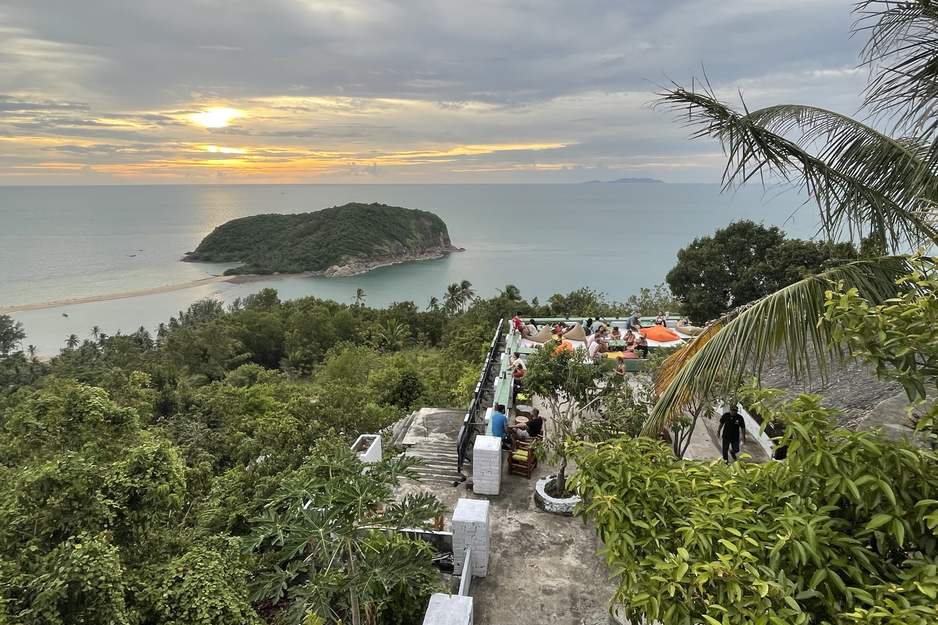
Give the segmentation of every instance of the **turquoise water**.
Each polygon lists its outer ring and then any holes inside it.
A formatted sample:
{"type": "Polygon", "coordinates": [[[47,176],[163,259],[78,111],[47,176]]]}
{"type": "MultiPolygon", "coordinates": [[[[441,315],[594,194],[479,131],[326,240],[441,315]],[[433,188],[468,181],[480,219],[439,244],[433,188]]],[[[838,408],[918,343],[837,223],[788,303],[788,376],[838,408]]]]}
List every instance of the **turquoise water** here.
{"type": "Polygon", "coordinates": [[[440,260],[406,263],[347,278],[289,278],[236,285],[225,283],[133,298],[14,313],[30,335],[25,342],[37,345],[43,355],[56,353],[71,332],[86,338],[95,324],[108,334],[155,326],[199,298],[212,295],[228,301],[268,287],[277,288],[284,300],[309,295],[351,303],[358,288],[365,290],[367,305],[378,306],[409,299],[424,308],[431,297],[441,298],[447,285],[467,278],[480,296],[491,297],[507,284],[516,284],[526,299],[568,292],[584,286],[606,293],[610,299],[623,300],[640,288],[660,283],[676,260],[676,252],[693,240],[742,217],[781,227],[792,236],[807,238],[815,233],[817,220],[811,206],[800,208],[804,199],[793,193],[766,196],[760,188],[748,188],[721,196],[719,185],[319,185],[0,187],[0,307],[137,290],[190,281],[222,273],[225,265],[185,263],[178,260],[218,224],[251,214],[305,212],[349,202],[380,202],[435,212],[447,223],[453,243],[467,250],[440,260]]]}

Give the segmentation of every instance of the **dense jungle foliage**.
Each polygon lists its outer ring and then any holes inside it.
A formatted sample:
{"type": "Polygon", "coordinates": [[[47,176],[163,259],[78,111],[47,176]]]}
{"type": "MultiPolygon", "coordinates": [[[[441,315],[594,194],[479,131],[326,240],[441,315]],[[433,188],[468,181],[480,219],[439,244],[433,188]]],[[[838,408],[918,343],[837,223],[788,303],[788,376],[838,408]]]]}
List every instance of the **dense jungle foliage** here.
{"type": "Polygon", "coordinates": [[[382,257],[392,254],[419,254],[435,248],[447,248],[451,243],[445,223],[434,213],[379,204],[350,204],[302,214],[265,214],[234,219],[214,229],[185,260],[191,261],[240,262],[244,265],[225,271],[228,275],[245,274],[297,273],[307,271],[322,271],[336,265],[382,257]]]}
{"type": "MultiPolygon", "coordinates": [[[[295,623],[316,617],[328,622],[349,622],[353,595],[364,620],[371,623],[419,623],[436,579],[423,543],[380,532],[359,536],[353,529],[365,512],[374,526],[378,505],[407,466],[392,462],[362,478],[348,447],[360,433],[379,432],[419,406],[466,408],[497,321],[513,315],[613,314],[644,301],[650,310],[658,304],[651,289],[626,304],[611,303],[588,289],[551,297],[547,305],[525,302],[512,284],[493,299],[475,299],[470,283],[462,282],[422,310],[409,301],[378,310],[365,306],[362,291],[351,305],[311,298],[282,302],[271,288],[224,308],[219,301],[203,299],[156,329],[108,336],[95,326],[86,338],[68,337],[60,354],[47,363],[36,358],[25,327],[0,315],[0,577],[0,623],[171,624],[295,623]],[[330,546],[341,546],[355,570],[309,566],[330,546]],[[296,542],[328,525],[329,542],[296,549],[296,542]],[[330,502],[313,508],[331,513],[297,515],[296,501],[330,502]],[[365,576],[364,571],[386,571],[385,577],[365,576]]],[[[382,523],[417,523],[436,514],[438,503],[420,500],[385,513],[382,523]]]]}

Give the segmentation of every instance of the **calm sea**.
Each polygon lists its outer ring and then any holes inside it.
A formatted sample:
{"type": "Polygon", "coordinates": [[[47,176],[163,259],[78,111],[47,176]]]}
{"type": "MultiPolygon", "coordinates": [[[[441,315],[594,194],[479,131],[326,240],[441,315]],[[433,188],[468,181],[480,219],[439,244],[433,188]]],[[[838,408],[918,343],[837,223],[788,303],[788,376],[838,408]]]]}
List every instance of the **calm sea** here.
{"type": "Polygon", "coordinates": [[[804,198],[792,193],[766,195],[759,187],[721,195],[719,185],[572,184],[568,185],[319,185],[0,187],[0,307],[144,289],[190,281],[222,273],[226,266],[179,262],[213,228],[233,218],[262,213],[306,212],[349,202],[375,202],[433,211],[447,223],[453,243],[467,250],[439,260],[403,264],[348,278],[290,278],[237,285],[225,283],[138,297],[16,313],[29,335],[26,342],[37,345],[41,354],[56,354],[70,333],[86,339],[95,324],[108,334],[155,326],[199,298],[213,295],[227,301],[269,287],[277,288],[283,300],[310,295],[351,303],[358,288],[365,290],[367,305],[378,306],[410,299],[423,309],[431,297],[442,298],[447,284],[469,279],[479,296],[491,297],[507,284],[518,285],[524,298],[545,298],[585,286],[606,293],[610,300],[623,300],[640,288],[660,284],[676,260],[676,252],[693,240],[742,217],[781,227],[792,236],[807,238],[814,234],[818,222],[811,205],[800,208],[804,198]]]}

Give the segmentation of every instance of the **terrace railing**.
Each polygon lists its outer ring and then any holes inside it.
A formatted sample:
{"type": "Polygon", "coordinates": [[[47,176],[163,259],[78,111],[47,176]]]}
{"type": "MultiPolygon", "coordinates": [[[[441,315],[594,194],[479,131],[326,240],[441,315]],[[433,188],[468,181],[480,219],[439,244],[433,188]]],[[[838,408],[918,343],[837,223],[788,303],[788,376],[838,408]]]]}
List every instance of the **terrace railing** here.
{"type": "Polygon", "coordinates": [[[461,473],[463,468],[464,462],[473,438],[477,431],[478,426],[482,425],[484,421],[483,417],[485,406],[485,394],[489,390],[492,370],[500,365],[500,357],[501,337],[505,321],[503,318],[499,323],[495,332],[476,386],[474,394],[457,437],[457,471],[461,473]]]}

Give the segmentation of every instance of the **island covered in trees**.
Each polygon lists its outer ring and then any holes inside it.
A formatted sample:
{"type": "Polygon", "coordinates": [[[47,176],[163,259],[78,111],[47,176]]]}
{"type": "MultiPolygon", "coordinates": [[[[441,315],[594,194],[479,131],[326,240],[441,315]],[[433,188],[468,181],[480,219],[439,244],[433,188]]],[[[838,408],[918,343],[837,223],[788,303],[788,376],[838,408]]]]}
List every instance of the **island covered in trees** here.
{"type": "Polygon", "coordinates": [[[227,270],[225,275],[289,273],[312,273],[329,276],[357,275],[378,267],[407,261],[439,258],[452,251],[462,251],[452,245],[446,225],[437,215],[426,211],[378,204],[349,203],[345,205],[302,214],[264,214],[235,219],[219,226],[203,240],[196,249],[185,256],[185,261],[238,262],[244,264],[227,270]]]}

